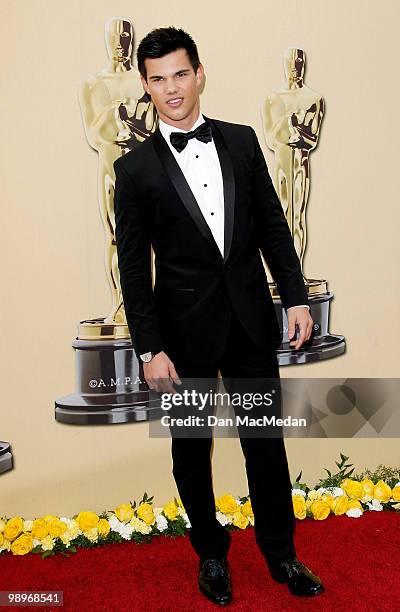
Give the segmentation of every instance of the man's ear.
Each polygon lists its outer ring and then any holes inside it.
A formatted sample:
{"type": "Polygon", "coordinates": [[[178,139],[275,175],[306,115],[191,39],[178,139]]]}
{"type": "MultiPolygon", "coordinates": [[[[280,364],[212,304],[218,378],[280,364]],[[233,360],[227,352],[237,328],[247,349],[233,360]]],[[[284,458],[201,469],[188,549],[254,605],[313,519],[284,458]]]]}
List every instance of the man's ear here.
{"type": "Polygon", "coordinates": [[[200,62],[196,73],[196,78],[199,85],[200,85],[203,79],[204,73],[204,68],[202,64],[200,62]]]}

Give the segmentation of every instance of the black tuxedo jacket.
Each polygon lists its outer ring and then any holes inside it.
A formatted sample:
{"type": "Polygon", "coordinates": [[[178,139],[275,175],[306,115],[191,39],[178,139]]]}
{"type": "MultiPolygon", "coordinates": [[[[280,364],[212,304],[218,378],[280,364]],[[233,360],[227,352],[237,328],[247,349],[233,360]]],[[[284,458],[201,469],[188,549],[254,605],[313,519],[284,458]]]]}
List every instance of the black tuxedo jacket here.
{"type": "Polygon", "coordinates": [[[261,256],[261,252],[276,282],[284,308],[309,303],[299,261],[285,216],[268,172],[266,163],[254,130],[249,126],[231,123],[205,117],[210,123],[222,170],[224,191],[224,257],[219,249],[184,176],[158,127],[137,149],[117,159],[114,164],[116,178],[114,199],[116,227],[115,231],[121,287],[127,320],[133,347],[137,355],[164,350],[173,361],[189,359],[195,362],[211,362],[220,355],[229,320],[227,313],[231,306],[252,339],[260,347],[280,344],[282,337],[261,256]],[[151,244],[154,248],[156,277],[153,291],[151,271],[151,244]]]}

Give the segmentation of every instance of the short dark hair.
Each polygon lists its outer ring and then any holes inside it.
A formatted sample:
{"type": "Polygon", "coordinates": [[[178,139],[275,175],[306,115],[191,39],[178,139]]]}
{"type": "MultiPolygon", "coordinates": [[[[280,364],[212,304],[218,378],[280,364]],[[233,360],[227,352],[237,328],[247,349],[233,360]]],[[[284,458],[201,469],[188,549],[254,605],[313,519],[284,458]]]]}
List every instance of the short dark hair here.
{"type": "Polygon", "coordinates": [[[169,53],[181,48],[185,49],[189,58],[191,64],[195,73],[196,73],[200,63],[197,47],[191,36],[181,28],[178,29],[173,26],[169,27],[154,29],[143,38],[139,44],[137,50],[137,60],[138,70],[143,77],[147,82],[147,73],[144,62],[146,58],[159,58],[169,53]]]}

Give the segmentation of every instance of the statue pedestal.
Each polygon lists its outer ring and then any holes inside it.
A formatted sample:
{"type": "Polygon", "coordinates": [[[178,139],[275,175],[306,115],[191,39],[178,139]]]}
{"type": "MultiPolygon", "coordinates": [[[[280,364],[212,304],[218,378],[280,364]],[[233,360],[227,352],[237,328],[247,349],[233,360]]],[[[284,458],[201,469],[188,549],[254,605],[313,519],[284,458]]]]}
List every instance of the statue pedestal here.
{"type": "Polygon", "coordinates": [[[314,329],[310,340],[304,343],[300,349],[296,350],[290,346],[288,334],[288,323],[286,313],[278,296],[276,284],[270,282],[270,288],[274,301],[278,321],[283,334],[282,342],[277,351],[279,366],[314,362],[332,358],[344,353],[346,345],[344,336],[330,333],[329,328],[329,317],[330,303],[334,296],[334,294],[326,290],[326,280],[306,279],[311,318],[314,322],[314,329]]]}
{"type": "Polygon", "coordinates": [[[76,392],[62,397],[55,401],[55,417],[57,421],[68,424],[113,424],[131,422],[146,421],[159,417],[162,412],[160,405],[159,394],[149,389],[143,378],[142,365],[138,361],[130,339],[124,339],[82,340],[77,338],[72,345],[75,350],[76,362],[76,392]]]}
{"type": "Polygon", "coordinates": [[[13,468],[13,459],[9,443],[0,441],[0,474],[10,470],[13,468]]]}

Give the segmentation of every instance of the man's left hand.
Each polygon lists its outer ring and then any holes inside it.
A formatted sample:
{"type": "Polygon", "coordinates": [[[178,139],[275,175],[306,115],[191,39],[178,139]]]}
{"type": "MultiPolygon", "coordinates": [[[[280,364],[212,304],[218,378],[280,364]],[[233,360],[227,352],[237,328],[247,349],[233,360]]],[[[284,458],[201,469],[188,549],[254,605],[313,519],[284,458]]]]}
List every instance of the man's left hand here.
{"type": "Polygon", "coordinates": [[[313,327],[313,320],[308,309],[304,307],[299,306],[297,307],[292,307],[287,309],[288,329],[288,334],[290,342],[290,346],[296,350],[300,348],[305,341],[309,340],[313,327]],[[299,328],[299,336],[297,340],[295,339],[296,327],[296,323],[299,328]]]}

